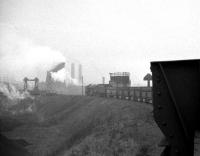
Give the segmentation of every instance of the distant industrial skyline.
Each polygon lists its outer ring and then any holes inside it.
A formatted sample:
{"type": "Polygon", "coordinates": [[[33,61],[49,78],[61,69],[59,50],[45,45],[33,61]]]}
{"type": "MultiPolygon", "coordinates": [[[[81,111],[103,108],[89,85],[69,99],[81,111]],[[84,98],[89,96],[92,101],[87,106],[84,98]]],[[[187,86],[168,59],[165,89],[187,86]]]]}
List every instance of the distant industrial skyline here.
{"type": "Polygon", "coordinates": [[[85,83],[102,83],[102,77],[105,77],[105,82],[108,82],[110,72],[131,72],[131,84],[147,84],[143,81],[143,77],[150,72],[150,61],[161,60],[188,59],[195,59],[200,58],[200,2],[196,0],[192,1],[188,0],[172,0],[164,1],[156,0],[152,1],[144,0],[69,0],[0,0],[0,74],[8,72],[11,75],[16,76],[20,73],[25,75],[30,74],[30,76],[43,76],[47,74],[43,72],[57,62],[64,60],[69,63],[69,69],[71,62],[77,62],[82,64],[82,70],[85,83]]]}

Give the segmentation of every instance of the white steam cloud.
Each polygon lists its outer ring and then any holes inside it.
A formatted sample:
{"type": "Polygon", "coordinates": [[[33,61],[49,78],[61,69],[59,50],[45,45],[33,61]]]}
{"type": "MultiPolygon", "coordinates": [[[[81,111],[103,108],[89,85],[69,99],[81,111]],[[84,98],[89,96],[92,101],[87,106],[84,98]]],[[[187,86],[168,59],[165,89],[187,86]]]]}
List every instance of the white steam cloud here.
{"type": "Polygon", "coordinates": [[[1,97],[2,99],[0,100],[2,100],[0,104],[0,115],[2,111],[7,111],[7,113],[10,112],[13,114],[16,114],[28,112],[33,112],[33,111],[35,107],[35,103],[33,101],[34,97],[33,97],[28,93],[30,92],[20,92],[13,84],[7,83],[2,83],[1,81],[0,86],[0,90],[1,94],[3,94],[6,98],[1,97]],[[26,100],[25,104],[24,102],[23,104],[23,100],[26,100]]]}
{"type": "Polygon", "coordinates": [[[58,81],[65,82],[66,78],[66,72],[65,68],[62,68],[62,69],[56,72],[51,72],[51,75],[54,80],[54,81],[58,81]]]}
{"type": "Polygon", "coordinates": [[[0,83],[0,92],[2,92],[8,99],[13,100],[24,99],[30,97],[28,98],[32,98],[28,92],[22,92],[20,93],[16,88],[14,85],[6,83],[0,83]]]}
{"type": "Polygon", "coordinates": [[[65,68],[67,67],[63,68],[60,70],[56,72],[51,72],[51,75],[54,81],[59,81],[65,83],[66,85],[71,84],[78,85],[78,80],[76,79],[71,78],[69,71],[65,68]]]}
{"type": "MultiPolygon", "coordinates": [[[[14,80],[21,81],[24,77],[28,77],[32,78],[37,77],[41,80],[45,80],[46,74],[47,71],[57,64],[61,62],[66,62],[66,60],[64,56],[63,56],[61,52],[54,50],[48,47],[38,45],[29,40],[24,38],[17,34],[17,32],[12,29],[3,27],[3,29],[1,25],[0,32],[0,71],[1,77],[0,75],[1,80],[3,78],[10,81],[14,80]]],[[[58,79],[60,80],[61,78],[59,75],[58,79]]],[[[63,72],[61,75],[63,76],[63,72]]]]}

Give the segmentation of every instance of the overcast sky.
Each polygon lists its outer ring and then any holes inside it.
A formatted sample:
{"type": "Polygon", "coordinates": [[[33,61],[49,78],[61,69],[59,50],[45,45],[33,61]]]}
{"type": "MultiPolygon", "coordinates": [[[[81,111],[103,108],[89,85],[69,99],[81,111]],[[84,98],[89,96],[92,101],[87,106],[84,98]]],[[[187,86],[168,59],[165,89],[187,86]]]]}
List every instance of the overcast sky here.
{"type": "MultiPolygon", "coordinates": [[[[35,45],[47,47],[53,50],[61,52],[67,59],[76,61],[82,63],[83,67],[84,77],[86,83],[100,83],[103,75],[108,82],[108,72],[126,71],[131,73],[131,78],[134,84],[143,84],[143,78],[147,72],[150,72],[150,61],[161,60],[184,59],[189,59],[200,58],[200,2],[196,0],[108,0],[0,0],[0,41],[3,42],[9,36],[16,39],[27,40],[35,45]],[[7,34],[15,34],[15,38],[7,34]]],[[[6,48],[2,47],[6,44],[1,44],[1,53],[0,58],[6,52],[6,48]]],[[[13,56],[16,53],[13,47],[12,49],[13,56]]],[[[13,42],[9,42],[11,47],[13,42]]]]}

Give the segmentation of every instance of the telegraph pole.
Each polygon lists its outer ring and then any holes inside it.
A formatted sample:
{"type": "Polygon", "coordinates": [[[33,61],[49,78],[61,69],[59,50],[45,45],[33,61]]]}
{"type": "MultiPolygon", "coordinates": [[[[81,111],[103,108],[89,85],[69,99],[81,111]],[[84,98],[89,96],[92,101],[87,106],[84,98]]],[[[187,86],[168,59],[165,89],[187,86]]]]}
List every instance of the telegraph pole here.
{"type": "Polygon", "coordinates": [[[81,77],[82,85],[82,97],[84,93],[83,92],[83,76],[81,77]]]}

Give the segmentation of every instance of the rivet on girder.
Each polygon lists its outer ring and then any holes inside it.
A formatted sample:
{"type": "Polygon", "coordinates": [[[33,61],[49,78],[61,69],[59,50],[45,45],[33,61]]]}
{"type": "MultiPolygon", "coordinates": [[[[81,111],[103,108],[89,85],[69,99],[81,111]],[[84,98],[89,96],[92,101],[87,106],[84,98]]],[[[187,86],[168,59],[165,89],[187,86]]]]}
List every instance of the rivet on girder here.
{"type": "Polygon", "coordinates": [[[178,149],[177,149],[175,149],[175,153],[177,153],[178,155],[179,151],[178,149]]]}
{"type": "Polygon", "coordinates": [[[160,96],[161,94],[161,92],[159,91],[157,91],[157,95],[160,96]]]}
{"type": "Polygon", "coordinates": [[[162,125],[165,126],[168,124],[166,122],[162,122],[162,125]]]}
{"type": "Polygon", "coordinates": [[[158,77],[156,80],[158,83],[161,82],[161,79],[158,77]]]}
{"type": "Polygon", "coordinates": [[[170,138],[174,138],[174,135],[172,134],[169,135],[170,138]]]}

